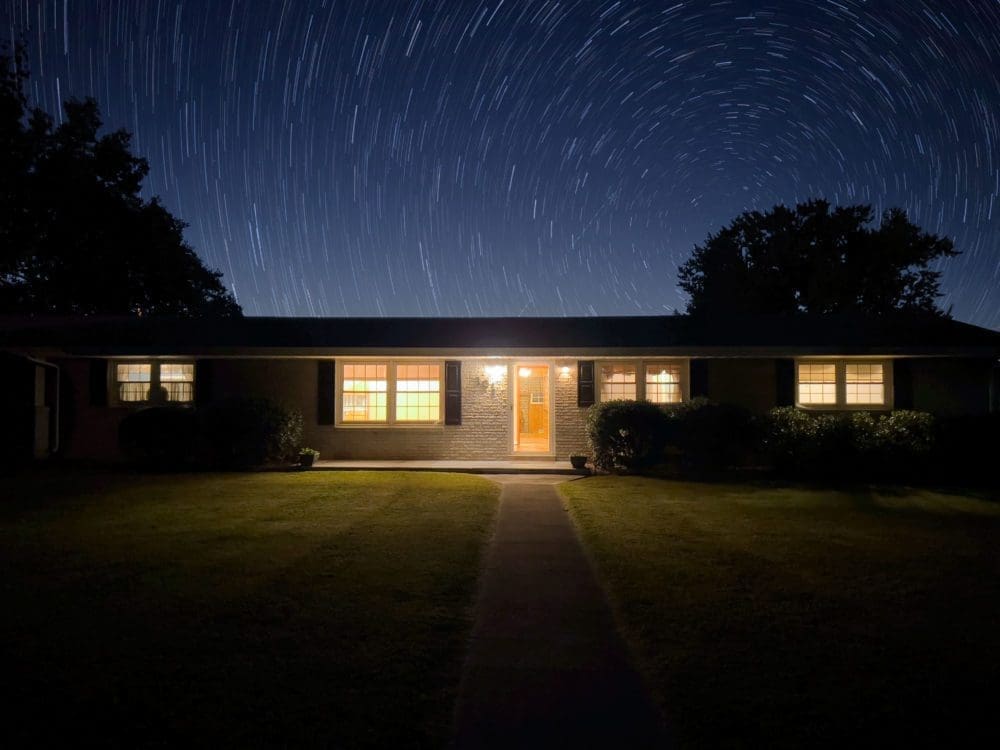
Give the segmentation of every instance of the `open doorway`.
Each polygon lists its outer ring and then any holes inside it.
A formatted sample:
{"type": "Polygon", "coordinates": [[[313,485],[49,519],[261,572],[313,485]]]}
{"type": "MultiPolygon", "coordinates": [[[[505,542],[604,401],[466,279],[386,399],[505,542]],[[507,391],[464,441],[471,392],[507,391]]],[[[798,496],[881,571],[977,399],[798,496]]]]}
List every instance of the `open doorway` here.
{"type": "Polygon", "coordinates": [[[519,453],[550,453],[550,380],[549,365],[531,364],[519,364],[515,366],[514,450],[519,453]]]}

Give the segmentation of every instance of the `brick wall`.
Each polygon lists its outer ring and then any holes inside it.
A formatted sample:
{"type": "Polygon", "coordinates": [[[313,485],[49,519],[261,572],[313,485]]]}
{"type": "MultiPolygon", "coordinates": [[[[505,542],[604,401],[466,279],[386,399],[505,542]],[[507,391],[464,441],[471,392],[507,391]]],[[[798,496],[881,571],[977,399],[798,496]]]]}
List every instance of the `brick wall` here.
{"type": "Polygon", "coordinates": [[[315,361],[308,362],[313,380],[313,407],[306,420],[306,443],[320,451],[322,458],[371,459],[507,459],[512,453],[512,418],[507,377],[493,386],[486,382],[483,368],[497,361],[467,359],[462,361],[462,424],[451,426],[417,426],[370,428],[317,425],[315,415],[315,361]]]}
{"type": "Polygon", "coordinates": [[[589,455],[590,451],[586,433],[587,407],[577,407],[577,360],[557,360],[555,364],[554,400],[555,404],[555,452],[558,459],[565,460],[572,454],[589,455]],[[563,372],[564,367],[568,372],[563,372]]]}

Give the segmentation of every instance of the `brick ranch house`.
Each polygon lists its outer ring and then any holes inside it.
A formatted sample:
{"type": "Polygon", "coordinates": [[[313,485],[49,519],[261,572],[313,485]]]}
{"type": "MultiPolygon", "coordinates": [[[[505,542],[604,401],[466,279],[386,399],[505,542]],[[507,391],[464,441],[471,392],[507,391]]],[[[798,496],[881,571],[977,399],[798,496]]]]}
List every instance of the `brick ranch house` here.
{"type": "Polygon", "coordinates": [[[762,412],[782,404],[817,411],[917,409],[943,416],[982,414],[1000,409],[1000,333],[955,321],[834,317],[751,317],[697,320],[685,316],[563,318],[248,318],[216,321],[102,318],[0,318],[0,390],[3,394],[5,456],[57,453],[71,459],[116,460],[118,424],[130,411],[154,403],[197,405],[231,397],[268,397],[300,410],[305,422],[304,441],[328,458],[561,459],[588,451],[585,424],[588,406],[609,399],[643,399],[668,405],[700,396],[762,412]]]}

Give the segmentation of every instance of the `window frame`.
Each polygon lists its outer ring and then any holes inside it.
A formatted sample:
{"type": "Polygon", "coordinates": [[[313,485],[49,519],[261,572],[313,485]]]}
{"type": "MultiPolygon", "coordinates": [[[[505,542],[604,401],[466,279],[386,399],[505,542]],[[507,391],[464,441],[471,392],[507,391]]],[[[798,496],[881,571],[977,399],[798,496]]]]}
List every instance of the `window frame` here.
{"type": "MultiPolygon", "coordinates": [[[[155,405],[160,406],[167,405],[181,407],[193,406],[196,402],[197,396],[197,361],[193,359],[176,359],[118,358],[109,360],[108,373],[108,404],[115,407],[126,408],[140,408],[155,405]],[[150,365],[149,398],[143,400],[129,401],[120,399],[119,394],[119,381],[117,376],[118,365],[150,365]],[[172,365],[192,365],[191,396],[190,400],[181,401],[175,400],[171,401],[159,395],[161,384],[161,368],[163,364],[172,365]]],[[[185,381],[170,381],[174,382],[187,382],[185,381]]]]}
{"type": "Polygon", "coordinates": [[[605,401],[602,397],[601,369],[606,366],[634,366],[636,370],[636,401],[647,401],[646,385],[646,371],[648,367],[663,366],[678,366],[680,379],[680,401],[671,403],[650,402],[665,407],[669,407],[682,404],[690,400],[690,358],[666,357],[655,357],[657,358],[613,359],[595,360],[595,374],[594,391],[595,403],[601,403],[605,401]]]}
{"type": "Polygon", "coordinates": [[[403,358],[365,357],[356,358],[352,357],[336,359],[335,384],[335,416],[334,427],[346,429],[414,429],[443,428],[445,415],[445,360],[422,358],[407,359],[403,358]],[[386,375],[386,421],[343,421],[344,381],[344,365],[383,364],[387,366],[386,375]],[[438,367],[439,398],[438,419],[431,421],[397,421],[396,415],[397,376],[396,371],[397,365],[433,365],[438,367]]]}
{"type": "Polygon", "coordinates": [[[820,412],[827,411],[891,411],[893,407],[893,374],[892,359],[886,358],[857,356],[859,357],[804,357],[795,359],[794,396],[795,407],[803,410],[820,412]],[[799,366],[812,364],[835,365],[835,402],[827,404],[809,404],[800,402],[799,381],[799,366]],[[856,365],[875,364],[882,366],[883,403],[847,403],[846,396],[847,387],[846,378],[846,368],[848,364],[856,365]]]}

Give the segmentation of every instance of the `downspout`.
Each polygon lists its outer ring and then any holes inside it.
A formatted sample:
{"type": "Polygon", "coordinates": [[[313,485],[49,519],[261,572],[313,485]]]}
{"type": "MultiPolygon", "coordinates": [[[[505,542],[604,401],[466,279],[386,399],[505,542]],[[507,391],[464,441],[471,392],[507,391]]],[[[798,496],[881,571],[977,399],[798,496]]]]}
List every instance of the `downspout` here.
{"type": "Polygon", "coordinates": [[[26,360],[40,366],[51,368],[55,373],[54,419],[54,439],[50,434],[50,453],[57,453],[60,446],[60,412],[61,382],[60,384],[61,371],[59,367],[53,363],[41,360],[25,355],[20,355],[26,360]]]}

